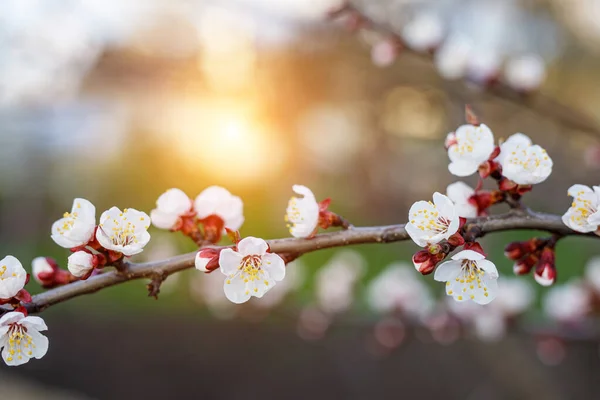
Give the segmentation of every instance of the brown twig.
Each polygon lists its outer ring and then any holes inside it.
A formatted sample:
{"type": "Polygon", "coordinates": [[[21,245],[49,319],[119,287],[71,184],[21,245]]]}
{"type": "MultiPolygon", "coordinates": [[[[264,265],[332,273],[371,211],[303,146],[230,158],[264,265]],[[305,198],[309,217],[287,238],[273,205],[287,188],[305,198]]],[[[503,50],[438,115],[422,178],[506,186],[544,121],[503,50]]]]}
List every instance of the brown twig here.
{"type": "MultiPolygon", "coordinates": [[[[165,278],[171,274],[194,267],[195,253],[190,253],[163,260],[137,264],[125,262],[122,271],[114,270],[103,273],[83,281],[74,282],[33,296],[32,302],[25,305],[29,313],[37,313],[51,306],[85,294],[90,294],[111,286],[137,279],[152,279],[158,276],[165,278]]],[[[323,249],[370,243],[388,243],[409,240],[404,224],[386,226],[370,227],[355,227],[351,229],[322,234],[310,239],[291,238],[270,240],[269,243],[272,253],[299,255],[323,249]]],[[[465,226],[465,231],[470,232],[474,240],[489,233],[516,230],[540,230],[563,236],[577,235],[600,238],[592,233],[584,234],[572,231],[562,223],[561,216],[534,212],[527,209],[514,209],[505,214],[470,219],[465,226]]]]}

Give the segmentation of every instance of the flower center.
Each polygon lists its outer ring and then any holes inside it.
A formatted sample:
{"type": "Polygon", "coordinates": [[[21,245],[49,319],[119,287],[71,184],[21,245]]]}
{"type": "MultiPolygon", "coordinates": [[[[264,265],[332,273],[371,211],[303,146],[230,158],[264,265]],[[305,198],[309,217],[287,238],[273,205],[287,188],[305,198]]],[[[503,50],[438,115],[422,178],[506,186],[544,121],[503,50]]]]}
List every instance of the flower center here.
{"type": "Polygon", "coordinates": [[[531,145],[526,148],[522,148],[520,147],[511,152],[511,154],[508,159],[508,163],[520,166],[526,170],[533,171],[538,168],[539,168],[542,162],[550,159],[543,148],[541,151],[544,157],[541,157],[533,151],[530,151],[531,145]]]}
{"type": "Polygon", "coordinates": [[[16,355],[18,360],[22,360],[24,354],[30,358],[33,354],[32,350],[36,347],[33,343],[32,337],[27,333],[27,329],[23,326],[17,323],[14,323],[10,325],[8,333],[9,336],[8,341],[8,354],[7,361],[12,361],[16,355]]]}
{"type": "Polygon", "coordinates": [[[584,198],[585,192],[579,191],[572,204],[572,206],[575,210],[575,214],[571,215],[571,220],[576,223],[582,223],[586,222],[587,218],[591,215],[597,212],[597,208],[595,204],[589,199],[584,198]]]}
{"type": "Polygon", "coordinates": [[[14,272],[11,273],[7,273],[7,267],[6,265],[2,265],[4,266],[0,267],[0,280],[4,281],[6,279],[13,277],[17,277],[17,274],[14,272]]]}
{"type": "MultiPolygon", "coordinates": [[[[62,227],[58,227],[57,230],[59,234],[63,235],[67,232],[72,229],[79,215],[80,214],[76,211],[72,211],[71,213],[66,211],[63,215],[63,217],[64,221],[62,227]]],[[[81,208],[81,204],[78,203],[74,206],[78,209],[81,208]]]]}
{"type": "Polygon", "coordinates": [[[292,197],[289,202],[287,212],[283,219],[288,222],[287,227],[290,228],[294,226],[298,223],[304,222],[304,218],[303,214],[298,206],[299,200],[297,197],[292,197]]]}
{"type": "Polygon", "coordinates": [[[260,256],[256,255],[251,255],[245,257],[242,261],[239,267],[239,270],[242,278],[246,283],[250,281],[251,282],[260,279],[260,275],[264,274],[264,270],[261,268],[262,264],[262,260],[260,256]]]}
{"type": "Polygon", "coordinates": [[[444,217],[440,216],[438,211],[434,207],[434,211],[424,210],[419,210],[418,213],[413,215],[415,217],[420,217],[418,221],[413,219],[411,223],[417,226],[417,228],[423,231],[429,231],[433,232],[437,234],[447,231],[451,221],[444,217]]]}

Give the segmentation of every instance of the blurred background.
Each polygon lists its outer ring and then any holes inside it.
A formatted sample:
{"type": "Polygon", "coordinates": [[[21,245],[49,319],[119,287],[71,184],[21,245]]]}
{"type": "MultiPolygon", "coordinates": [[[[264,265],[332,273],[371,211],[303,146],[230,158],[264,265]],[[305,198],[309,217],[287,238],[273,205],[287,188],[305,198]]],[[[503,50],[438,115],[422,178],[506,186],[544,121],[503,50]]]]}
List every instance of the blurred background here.
{"type": "MultiPolygon", "coordinates": [[[[35,256],[52,256],[65,268],[68,253],[49,240],[50,225],[70,208],[73,197],[89,198],[100,212],[114,205],[151,211],[159,194],[175,186],[194,197],[209,185],[220,184],[244,199],[246,221],[240,233],[267,238],[289,236],[282,218],[294,183],[310,186],[319,200],[332,197],[332,209],[357,225],[404,223],[409,206],[454,182],[443,145],[444,136],[464,122],[464,105],[468,102],[499,139],[521,131],[548,150],[555,164],[553,176],[525,197],[529,207],[562,215],[571,204],[566,191],[572,183],[599,184],[600,161],[600,83],[600,0],[362,0],[353,2],[354,12],[339,12],[342,0],[121,0],[3,0],[0,21],[0,254],[13,254],[27,266],[35,256]]],[[[52,307],[43,315],[49,327],[50,349],[45,357],[18,368],[0,367],[0,398],[46,399],[197,398],[354,398],[439,397],[463,399],[592,398],[600,396],[600,335],[592,317],[600,286],[598,246],[594,241],[570,238],[558,246],[559,292],[537,287],[530,276],[512,278],[512,264],[502,256],[507,242],[532,237],[531,231],[485,237],[485,248],[501,272],[500,284],[509,299],[485,310],[447,304],[441,285],[417,275],[409,261],[416,248],[411,242],[308,253],[289,268],[288,277],[264,298],[235,308],[222,294],[222,277],[189,271],[167,279],[158,301],[148,298],[143,281],[135,281],[52,307]]],[[[151,228],[152,240],[138,260],[153,260],[195,250],[183,237],[151,228]]],[[[32,281],[32,293],[41,291],[32,281]]]]}

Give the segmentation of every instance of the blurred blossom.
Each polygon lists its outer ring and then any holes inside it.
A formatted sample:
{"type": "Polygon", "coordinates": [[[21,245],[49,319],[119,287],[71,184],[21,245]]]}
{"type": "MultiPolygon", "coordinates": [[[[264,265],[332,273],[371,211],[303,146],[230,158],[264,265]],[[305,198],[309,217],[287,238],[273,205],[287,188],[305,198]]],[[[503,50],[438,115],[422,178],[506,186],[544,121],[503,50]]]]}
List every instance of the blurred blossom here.
{"type": "Polygon", "coordinates": [[[600,257],[595,257],[590,259],[586,265],[585,270],[585,279],[586,283],[590,285],[596,293],[600,295],[600,257]]]}
{"type": "Polygon", "coordinates": [[[354,300],[355,292],[355,285],[364,273],[366,268],[366,262],[361,254],[352,250],[344,250],[338,252],[328,263],[317,271],[316,278],[316,295],[319,306],[325,312],[330,314],[341,313],[348,310],[351,306],[354,300]]]}
{"type": "Polygon", "coordinates": [[[230,319],[235,316],[236,306],[227,299],[224,293],[223,288],[224,276],[218,272],[209,274],[201,273],[192,273],[189,281],[190,297],[199,304],[204,304],[214,316],[220,319],[230,319]]]}
{"type": "Polygon", "coordinates": [[[285,279],[279,282],[269,291],[268,295],[253,300],[252,304],[260,308],[266,308],[268,309],[273,308],[281,304],[285,299],[288,294],[296,291],[301,287],[305,279],[305,267],[299,259],[286,265],[286,275],[285,279]]]}
{"type": "Polygon", "coordinates": [[[361,128],[363,124],[362,117],[363,112],[358,105],[353,106],[339,107],[328,104],[314,105],[300,117],[298,124],[298,132],[301,143],[308,152],[312,162],[323,168],[335,172],[341,170],[354,161],[359,152],[366,144],[365,136],[361,128]]]}
{"type": "Polygon", "coordinates": [[[418,13],[403,27],[402,36],[408,46],[415,50],[423,52],[434,49],[442,41],[444,33],[444,25],[442,20],[437,14],[423,11],[418,13]]]}
{"type": "Polygon", "coordinates": [[[590,306],[591,298],[590,294],[585,287],[580,281],[573,280],[565,284],[551,287],[548,291],[542,302],[543,310],[549,318],[560,323],[576,323],[581,322],[590,311],[590,306]]]}
{"type": "Polygon", "coordinates": [[[460,303],[448,300],[447,305],[450,311],[464,323],[471,328],[473,332],[479,339],[487,341],[496,341],[501,339],[506,333],[508,320],[517,316],[525,312],[531,305],[533,301],[534,290],[529,283],[521,279],[511,278],[503,278],[498,281],[498,294],[495,301],[489,304],[484,306],[470,302],[464,302],[460,303]]]}
{"type": "Polygon", "coordinates": [[[381,273],[369,283],[367,291],[367,299],[371,308],[377,312],[382,313],[391,313],[395,311],[400,311],[406,313],[409,317],[418,318],[424,317],[432,310],[434,303],[429,290],[422,278],[411,265],[404,263],[394,263],[389,266],[381,273]]]}
{"type": "Polygon", "coordinates": [[[344,0],[288,0],[284,1],[276,0],[237,0],[243,3],[250,4],[267,11],[286,16],[298,19],[315,20],[323,20],[329,12],[337,9],[343,5],[344,0]]]}
{"type": "Polygon", "coordinates": [[[434,62],[437,69],[441,76],[446,79],[451,80],[459,79],[463,78],[466,74],[471,54],[472,45],[470,39],[460,35],[452,35],[444,41],[442,45],[434,55],[434,62]]]}
{"type": "Polygon", "coordinates": [[[300,337],[305,340],[318,340],[323,338],[331,323],[331,317],[316,307],[306,307],[300,312],[297,329],[297,332],[300,337]]]}
{"type": "Polygon", "coordinates": [[[504,74],[507,83],[512,87],[521,91],[530,91],[538,88],[542,83],[546,76],[546,72],[544,60],[539,55],[532,54],[511,58],[507,63],[504,74]]]}

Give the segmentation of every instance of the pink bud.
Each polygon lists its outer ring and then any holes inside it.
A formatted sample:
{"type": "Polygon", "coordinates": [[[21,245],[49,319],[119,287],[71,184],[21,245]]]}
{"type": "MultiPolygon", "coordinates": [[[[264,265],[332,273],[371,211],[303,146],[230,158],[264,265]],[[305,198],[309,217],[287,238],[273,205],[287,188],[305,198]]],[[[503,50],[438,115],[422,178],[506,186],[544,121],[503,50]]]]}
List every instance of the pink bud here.
{"type": "Polygon", "coordinates": [[[534,278],[540,285],[545,286],[550,286],[555,282],[556,278],[555,253],[554,249],[550,247],[546,247],[543,251],[538,264],[535,270],[534,278]]]}
{"type": "Polygon", "coordinates": [[[219,265],[219,261],[220,249],[206,248],[208,249],[201,249],[197,254],[195,260],[195,265],[196,269],[207,273],[217,269],[219,265]]]}

